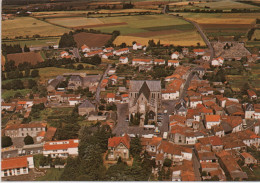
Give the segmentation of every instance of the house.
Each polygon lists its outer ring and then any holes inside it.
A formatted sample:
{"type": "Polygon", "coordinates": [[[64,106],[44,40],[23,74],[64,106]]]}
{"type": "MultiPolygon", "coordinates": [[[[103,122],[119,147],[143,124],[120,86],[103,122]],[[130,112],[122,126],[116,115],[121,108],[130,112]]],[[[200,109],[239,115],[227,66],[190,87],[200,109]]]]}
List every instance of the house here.
{"type": "Polygon", "coordinates": [[[109,68],[108,75],[112,75],[116,73],[116,69],[115,68],[111,68],[110,70],[109,68]]]}
{"type": "Polygon", "coordinates": [[[190,181],[194,182],[196,181],[200,181],[200,178],[196,177],[194,172],[193,165],[192,161],[190,161],[184,160],[182,164],[177,165],[173,167],[172,168],[172,176],[171,180],[174,181],[190,181]]]}
{"type": "Polygon", "coordinates": [[[123,54],[125,54],[129,53],[129,48],[123,48],[118,50],[117,50],[113,52],[115,55],[120,56],[123,54]]]}
{"type": "Polygon", "coordinates": [[[61,157],[59,158],[66,158],[69,156],[76,156],[78,155],[78,151],[79,139],[68,139],[70,140],[65,140],[53,141],[45,142],[43,146],[43,155],[45,156],[49,156],[50,154],[51,158],[61,157]]]}
{"type": "Polygon", "coordinates": [[[180,55],[179,52],[175,51],[177,52],[172,53],[171,55],[171,59],[174,60],[178,59],[180,55]]]}
{"type": "Polygon", "coordinates": [[[143,46],[139,43],[135,43],[133,46],[133,50],[143,49],[142,48],[143,46]]]}
{"type": "Polygon", "coordinates": [[[210,59],[211,54],[209,53],[205,53],[202,57],[203,60],[205,61],[209,61],[210,59]]]}
{"type": "Polygon", "coordinates": [[[236,160],[230,153],[231,152],[226,151],[222,151],[216,154],[217,155],[219,159],[219,163],[221,167],[226,173],[230,175],[231,179],[235,180],[236,179],[241,180],[239,181],[244,180],[248,178],[247,173],[242,171],[236,160]]]}
{"type": "Polygon", "coordinates": [[[203,49],[195,49],[192,51],[196,54],[195,55],[199,56],[197,55],[201,55],[201,56],[205,54],[205,50],[203,49]]]}
{"type": "Polygon", "coordinates": [[[71,76],[69,80],[68,81],[68,89],[75,90],[76,90],[80,87],[82,87],[83,83],[83,78],[80,76],[73,76],[75,75],[71,76]]]}
{"type": "Polygon", "coordinates": [[[114,48],[113,47],[109,47],[104,49],[103,50],[104,53],[113,52],[114,48]]]}
{"type": "Polygon", "coordinates": [[[113,75],[109,77],[109,79],[112,85],[116,85],[118,81],[118,76],[114,75],[113,75]]]}
{"type": "Polygon", "coordinates": [[[45,141],[50,141],[54,140],[53,137],[54,137],[57,130],[57,128],[53,127],[48,127],[47,132],[45,134],[43,139],[41,140],[43,141],[47,142],[45,141]]]}
{"type": "Polygon", "coordinates": [[[111,52],[104,54],[102,56],[103,59],[108,59],[108,58],[113,56],[113,53],[111,52]]]}
{"type": "Polygon", "coordinates": [[[61,58],[65,58],[70,55],[69,54],[67,51],[62,51],[60,54],[61,58]]]}
{"type": "Polygon", "coordinates": [[[61,82],[65,79],[63,76],[57,76],[56,78],[49,81],[48,83],[47,90],[48,92],[56,90],[56,89],[61,82]]]}
{"type": "Polygon", "coordinates": [[[219,57],[217,58],[216,58],[211,61],[211,65],[214,66],[222,66],[224,62],[224,58],[220,57],[219,57]]]}
{"type": "Polygon", "coordinates": [[[131,115],[135,115],[138,112],[142,113],[142,115],[140,125],[143,125],[144,121],[144,116],[147,112],[149,116],[149,120],[156,120],[157,118],[158,109],[162,108],[161,107],[161,81],[145,80],[132,80],[130,81],[129,94],[129,105],[128,103],[129,109],[129,119],[131,115]]]}
{"type": "Polygon", "coordinates": [[[153,64],[153,63],[152,59],[132,59],[132,65],[148,65],[153,64]]]}
{"type": "Polygon", "coordinates": [[[107,87],[109,80],[107,79],[103,79],[101,83],[101,91],[105,91],[106,86],[107,87]]]}
{"type": "Polygon", "coordinates": [[[206,129],[211,129],[212,126],[219,125],[220,123],[220,116],[218,115],[205,115],[205,123],[206,129]]]}
{"type": "Polygon", "coordinates": [[[28,124],[19,124],[7,125],[5,129],[5,135],[11,137],[11,138],[18,137],[26,137],[28,135],[32,137],[36,137],[40,131],[46,131],[47,124],[45,123],[30,123],[28,124]]]}
{"type": "Polygon", "coordinates": [[[168,66],[171,66],[178,67],[180,64],[179,60],[168,60],[168,66]]]}
{"type": "Polygon", "coordinates": [[[162,99],[165,100],[172,100],[180,98],[179,97],[179,91],[168,89],[164,89],[161,91],[162,95],[162,99]]]}
{"type": "Polygon", "coordinates": [[[256,100],[257,98],[257,97],[256,93],[252,90],[248,89],[250,90],[247,90],[248,96],[251,100],[256,100]]]}
{"type": "Polygon", "coordinates": [[[200,163],[205,162],[209,162],[214,163],[218,162],[218,161],[217,157],[216,157],[214,152],[198,152],[198,156],[200,163]]]}
{"type": "Polygon", "coordinates": [[[117,160],[120,156],[123,159],[129,159],[130,155],[129,153],[130,147],[130,137],[126,134],[122,137],[113,137],[108,139],[108,159],[111,160],[117,160]]]}
{"type": "Polygon", "coordinates": [[[16,105],[12,103],[8,103],[2,102],[1,105],[1,110],[4,111],[2,110],[10,111],[11,112],[15,110],[15,107],[16,105]]]}
{"type": "Polygon", "coordinates": [[[113,93],[107,93],[106,99],[107,101],[107,103],[115,102],[115,97],[117,96],[113,93]]]}
{"type": "Polygon", "coordinates": [[[90,48],[86,45],[85,44],[82,46],[81,47],[82,52],[86,53],[84,52],[90,52],[90,48]]]}
{"type": "Polygon", "coordinates": [[[165,64],[165,60],[161,59],[154,59],[154,64],[157,65],[164,65],[165,64]]]}
{"type": "Polygon", "coordinates": [[[189,101],[189,103],[190,107],[194,109],[194,108],[198,107],[196,106],[203,103],[201,99],[193,99],[192,97],[189,101]]]}
{"type": "Polygon", "coordinates": [[[177,115],[186,116],[187,112],[186,102],[182,99],[179,103],[177,103],[174,110],[174,114],[176,115],[177,113],[177,115]]]}
{"type": "Polygon", "coordinates": [[[69,104],[70,106],[74,106],[78,104],[82,103],[83,99],[81,97],[80,99],[76,98],[69,98],[69,104]]]}
{"type": "Polygon", "coordinates": [[[252,104],[246,104],[245,109],[245,119],[250,119],[254,118],[255,108],[254,110],[254,105],[252,104]]]}
{"type": "Polygon", "coordinates": [[[100,55],[103,54],[103,50],[97,50],[95,51],[89,52],[84,54],[84,57],[91,57],[96,55],[100,55]]]}
{"type": "Polygon", "coordinates": [[[24,175],[29,173],[29,169],[34,168],[34,160],[32,155],[28,156],[23,156],[10,158],[4,159],[1,160],[1,177],[6,177],[13,176],[24,175]]]}
{"type": "Polygon", "coordinates": [[[160,144],[162,140],[162,137],[158,137],[154,136],[151,138],[146,138],[142,137],[141,139],[141,143],[143,147],[143,149],[149,153],[149,156],[150,154],[152,158],[155,158],[156,157],[156,153],[158,149],[158,147],[160,144]]]}
{"type": "Polygon", "coordinates": [[[243,130],[243,118],[242,120],[241,116],[228,116],[226,117],[222,117],[222,121],[224,121],[229,124],[232,129],[232,133],[238,132],[242,130],[243,130]]]}
{"type": "Polygon", "coordinates": [[[129,94],[123,94],[121,95],[122,101],[122,103],[128,103],[129,101],[129,94]]]}
{"type": "Polygon", "coordinates": [[[257,164],[257,160],[250,154],[246,152],[241,153],[241,156],[245,163],[245,165],[256,164],[257,164]]]}
{"type": "Polygon", "coordinates": [[[123,64],[127,64],[128,62],[128,57],[123,57],[122,55],[119,59],[119,62],[123,64]]]}
{"type": "Polygon", "coordinates": [[[79,104],[78,111],[79,115],[88,115],[92,112],[95,112],[96,110],[96,109],[95,105],[90,102],[89,100],[85,100],[80,106],[79,104]]]}
{"type": "Polygon", "coordinates": [[[185,56],[186,55],[189,53],[189,49],[187,48],[182,48],[182,52],[185,56]]]}

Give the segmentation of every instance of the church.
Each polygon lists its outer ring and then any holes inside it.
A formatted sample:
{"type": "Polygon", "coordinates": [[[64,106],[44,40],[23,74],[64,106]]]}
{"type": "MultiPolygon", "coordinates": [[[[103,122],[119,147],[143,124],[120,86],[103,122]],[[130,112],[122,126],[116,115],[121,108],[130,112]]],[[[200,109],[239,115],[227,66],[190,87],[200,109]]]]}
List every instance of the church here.
{"type": "Polygon", "coordinates": [[[130,81],[129,94],[129,119],[132,113],[133,117],[137,112],[141,113],[140,127],[144,125],[145,116],[148,114],[148,119],[151,121],[156,121],[157,117],[158,110],[161,108],[161,81],[149,80],[132,80],[130,81]]]}

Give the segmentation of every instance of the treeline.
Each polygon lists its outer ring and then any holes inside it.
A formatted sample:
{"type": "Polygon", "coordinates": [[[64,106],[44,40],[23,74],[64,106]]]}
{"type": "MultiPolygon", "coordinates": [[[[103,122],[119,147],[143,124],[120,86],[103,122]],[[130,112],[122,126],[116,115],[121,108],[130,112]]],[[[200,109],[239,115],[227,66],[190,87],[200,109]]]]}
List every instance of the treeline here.
{"type": "Polygon", "coordinates": [[[105,46],[107,47],[114,46],[113,43],[114,40],[120,35],[120,31],[115,30],[115,31],[112,32],[112,36],[111,37],[107,42],[105,46]]]}
{"type": "Polygon", "coordinates": [[[60,41],[59,42],[59,48],[74,47],[76,47],[76,43],[73,37],[73,32],[71,31],[68,33],[64,33],[61,37],[60,41]]]}
{"type": "Polygon", "coordinates": [[[31,79],[29,79],[26,83],[19,79],[15,79],[17,80],[13,80],[8,82],[4,84],[2,84],[2,89],[11,90],[11,89],[16,90],[24,89],[26,88],[31,89],[36,86],[37,86],[37,82],[35,80],[31,79]]]}
{"type": "Polygon", "coordinates": [[[82,62],[85,63],[93,65],[97,65],[101,64],[101,58],[97,55],[92,56],[94,57],[87,58],[89,57],[84,57],[82,58],[82,62]]]}
{"type": "Polygon", "coordinates": [[[15,79],[24,78],[33,77],[31,78],[39,77],[39,71],[37,70],[32,70],[32,71],[29,69],[25,70],[23,74],[23,71],[19,71],[17,68],[15,71],[12,71],[4,73],[2,71],[2,80],[11,79],[15,79]]]}
{"type": "Polygon", "coordinates": [[[30,52],[29,46],[28,48],[25,44],[24,49],[20,48],[22,47],[18,44],[10,45],[2,44],[2,52],[5,57],[7,54],[19,53],[23,53],[21,52],[24,50],[24,52],[30,52]]]}

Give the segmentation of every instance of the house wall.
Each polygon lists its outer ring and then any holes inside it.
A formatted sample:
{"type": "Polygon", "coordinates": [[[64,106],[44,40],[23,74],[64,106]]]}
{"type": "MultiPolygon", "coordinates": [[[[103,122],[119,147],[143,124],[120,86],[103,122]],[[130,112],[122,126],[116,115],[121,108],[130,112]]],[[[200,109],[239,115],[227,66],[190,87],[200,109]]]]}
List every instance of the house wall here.
{"type": "Polygon", "coordinates": [[[178,133],[174,133],[176,134],[171,134],[170,136],[170,140],[176,144],[186,144],[186,137],[185,136],[178,133]]]}
{"type": "Polygon", "coordinates": [[[245,119],[250,119],[254,118],[254,115],[255,111],[245,111],[245,119]]]}
{"type": "Polygon", "coordinates": [[[176,91],[176,93],[163,93],[162,95],[162,99],[167,100],[171,100],[180,98],[179,97],[179,91],[176,91]]]}
{"type": "Polygon", "coordinates": [[[28,174],[28,167],[22,167],[20,168],[10,169],[6,170],[2,170],[1,172],[1,176],[4,177],[12,176],[21,175],[28,174]]]}
{"type": "Polygon", "coordinates": [[[38,128],[21,128],[14,130],[5,130],[5,134],[6,136],[10,136],[11,138],[14,137],[26,137],[28,133],[29,136],[36,137],[38,133],[42,131],[46,131],[46,128],[45,127],[41,128],[40,127],[38,128]]]}
{"type": "Polygon", "coordinates": [[[123,159],[129,159],[129,151],[121,142],[117,147],[113,148],[109,148],[110,152],[108,155],[108,159],[111,160],[115,160],[120,157],[123,159]]]}
{"type": "Polygon", "coordinates": [[[211,129],[212,126],[219,125],[220,124],[219,120],[217,123],[217,121],[215,122],[208,122],[206,123],[206,127],[207,129],[211,129]]]}
{"type": "Polygon", "coordinates": [[[242,130],[242,124],[239,125],[234,128],[233,127],[232,133],[238,132],[242,130]]]}
{"type": "Polygon", "coordinates": [[[95,108],[94,107],[90,107],[88,108],[78,108],[79,115],[87,115],[91,112],[94,112],[95,110],[95,108]]]}

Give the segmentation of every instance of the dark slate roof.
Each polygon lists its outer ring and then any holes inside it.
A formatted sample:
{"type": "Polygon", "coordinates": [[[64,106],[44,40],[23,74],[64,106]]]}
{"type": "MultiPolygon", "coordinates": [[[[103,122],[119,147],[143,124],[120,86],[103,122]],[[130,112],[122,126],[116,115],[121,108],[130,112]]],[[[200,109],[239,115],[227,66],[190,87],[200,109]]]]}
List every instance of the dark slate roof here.
{"type": "Polygon", "coordinates": [[[136,98],[139,98],[142,93],[146,98],[148,100],[149,100],[150,92],[150,90],[146,82],[147,81],[145,81],[142,86],[140,90],[139,91],[138,97],[136,98]]]}
{"type": "Polygon", "coordinates": [[[254,111],[254,107],[253,104],[247,104],[246,107],[246,111],[254,111]]]}
{"type": "Polygon", "coordinates": [[[55,89],[56,87],[56,86],[61,82],[57,79],[54,79],[48,84],[54,87],[55,89]]]}
{"type": "Polygon", "coordinates": [[[139,92],[139,91],[143,85],[143,84],[145,81],[147,85],[151,92],[161,92],[161,81],[155,80],[130,80],[130,84],[129,91],[132,92],[139,92]]]}
{"type": "Polygon", "coordinates": [[[83,81],[84,83],[88,82],[92,83],[93,82],[98,82],[100,80],[101,76],[102,75],[89,75],[85,77],[84,76],[83,81]]]}
{"type": "Polygon", "coordinates": [[[225,133],[228,133],[232,131],[232,127],[226,122],[222,121],[220,124],[223,128],[225,133]]]}
{"type": "Polygon", "coordinates": [[[81,83],[82,79],[80,76],[71,76],[70,79],[70,81],[80,81],[81,83]]]}
{"type": "Polygon", "coordinates": [[[178,111],[187,111],[187,109],[184,104],[185,103],[179,103],[175,106],[175,110],[178,111]]]}
{"type": "Polygon", "coordinates": [[[93,108],[94,107],[95,109],[95,105],[92,104],[89,100],[85,100],[79,107],[80,108],[91,108],[89,107],[93,108]]]}

